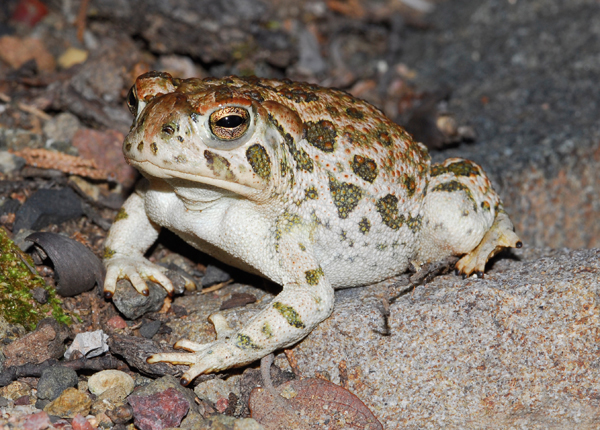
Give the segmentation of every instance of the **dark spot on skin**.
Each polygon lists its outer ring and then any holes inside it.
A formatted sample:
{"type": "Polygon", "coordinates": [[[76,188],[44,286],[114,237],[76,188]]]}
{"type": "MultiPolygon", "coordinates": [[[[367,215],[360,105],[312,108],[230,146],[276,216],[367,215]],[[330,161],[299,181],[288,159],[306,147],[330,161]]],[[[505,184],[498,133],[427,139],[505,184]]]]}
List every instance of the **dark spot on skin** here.
{"type": "Polygon", "coordinates": [[[232,180],[236,177],[230,169],[230,164],[229,160],[219,155],[207,150],[204,151],[204,156],[207,161],[207,165],[213,172],[217,177],[223,177],[227,180],[232,180]]]}
{"type": "Polygon", "coordinates": [[[414,195],[416,188],[416,182],[414,177],[406,174],[402,174],[401,181],[404,186],[405,186],[407,193],[408,197],[412,197],[414,195]]]}
{"type": "Polygon", "coordinates": [[[296,328],[301,329],[305,328],[305,326],[301,319],[299,315],[293,307],[286,305],[280,302],[274,302],[272,306],[285,318],[288,324],[296,328]]]}
{"type": "Polygon", "coordinates": [[[158,151],[158,148],[156,143],[154,142],[150,144],[150,148],[153,154],[156,155],[158,151]]]}
{"type": "Polygon", "coordinates": [[[125,146],[125,150],[129,152],[130,151],[132,146],[130,142],[127,142],[125,146]]]}
{"type": "Polygon", "coordinates": [[[333,202],[338,210],[339,217],[343,219],[347,218],[351,212],[355,209],[363,195],[363,190],[354,184],[346,183],[336,180],[331,174],[329,177],[329,186],[333,202]]]}
{"type": "Polygon", "coordinates": [[[353,171],[355,174],[364,180],[371,183],[375,180],[378,174],[378,170],[376,162],[368,157],[364,157],[359,155],[355,155],[352,162],[350,163],[353,171]]]}
{"type": "Polygon", "coordinates": [[[182,143],[184,142],[184,138],[181,136],[177,136],[177,139],[180,140],[178,141],[182,143]]]}
{"type": "Polygon", "coordinates": [[[332,122],[326,120],[322,120],[317,122],[313,122],[309,121],[304,124],[304,134],[307,141],[313,146],[325,152],[330,153],[334,151],[335,141],[337,134],[336,128],[332,122]]]}
{"type": "Polygon", "coordinates": [[[118,212],[114,220],[114,222],[117,222],[124,219],[127,219],[129,215],[128,214],[124,208],[122,207],[118,212]]]}
{"type": "Polygon", "coordinates": [[[355,108],[346,108],[346,112],[348,115],[349,116],[354,119],[360,120],[364,119],[364,115],[363,112],[355,108]]]}
{"type": "Polygon", "coordinates": [[[109,259],[113,257],[115,255],[116,251],[108,247],[105,247],[104,250],[103,255],[103,259],[109,259]]]}
{"type": "Polygon", "coordinates": [[[482,201],[481,203],[481,207],[484,211],[488,211],[488,213],[491,209],[489,203],[486,201],[482,201]]]}
{"type": "Polygon", "coordinates": [[[190,114],[190,118],[191,118],[193,122],[197,123],[199,119],[199,114],[195,112],[193,112],[190,114]]]}
{"type": "Polygon", "coordinates": [[[319,99],[315,91],[319,90],[319,87],[313,85],[307,84],[297,84],[290,81],[290,83],[277,88],[276,91],[281,95],[291,100],[296,103],[307,103],[320,100],[319,99]]]}
{"type": "Polygon", "coordinates": [[[468,199],[472,202],[474,211],[477,212],[477,205],[475,200],[469,187],[457,181],[453,180],[451,181],[445,182],[437,185],[430,191],[435,192],[450,192],[463,191],[468,199]]]}
{"type": "Polygon", "coordinates": [[[296,163],[296,168],[310,173],[313,172],[314,166],[313,160],[310,157],[302,148],[298,149],[294,140],[292,136],[284,130],[282,126],[278,122],[278,121],[269,114],[269,119],[272,124],[278,129],[280,133],[284,138],[285,143],[292,157],[296,163]]]}
{"type": "Polygon", "coordinates": [[[261,329],[262,333],[264,334],[266,338],[271,338],[273,335],[272,329],[269,323],[267,322],[265,322],[265,323],[261,329]]]}
{"type": "Polygon", "coordinates": [[[387,132],[383,131],[380,131],[376,133],[376,134],[378,141],[385,147],[389,147],[393,144],[392,140],[387,132]]]}
{"type": "Polygon", "coordinates": [[[181,154],[174,157],[174,158],[176,162],[182,164],[187,162],[187,157],[185,155],[181,154]]]}
{"type": "Polygon", "coordinates": [[[363,217],[359,222],[359,227],[360,231],[364,234],[366,234],[370,231],[371,225],[370,221],[365,217],[363,217]]]}
{"type": "Polygon", "coordinates": [[[451,173],[457,176],[480,176],[481,172],[478,166],[471,162],[466,160],[462,160],[450,164],[446,166],[439,165],[439,164],[432,166],[430,173],[432,177],[441,175],[447,173],[451,173]]]}
{"type": "Polygon", "coordinates": [[[252,349],[254,350],[261,349],[261,347],[253,342],[253,340],[247,335],[241,333],[237,333],[236,339],[235,346],[243,350],[252,349]]]}
{"type": "Polygon", "coordinates": [[[307,283],[312,286],[317,285],[320,281],[320,280],[324,275],[322,268],[318,267],[320,268],[316,269],[305,271],[305,275],[307,283]]]}
{"type": "Polygon", "coordinates": [[[144,146],[144,142],[142,141],[140,141],[137,146],[137,150],[141,152],[142,151],[144,146]]]}
{"type": "Polygon", "coordinates": [[[309,186],[305,191],[305,198],[307,199],[311,199],[313,200],[318,199],[318,193],[317,189],[313,186],[309,186]]]}
{"type": "Polygon", "coordinates": [[[378,200],[376,204],[377,211],[379,212],[385,225],[386,225],[394,230],[398,230],[403,224],[405,220],[403,215],[399,215],[398,207],[397,206],[398,202],[398,198],[391,194],[389,194],[384,197],[378,200]]]}
{"type": "Polygon", "coordinates": [[[266,181],[270,178],[271,174],[271,163],[270,158],[267,152],[264,147],[258,144],[254,144],[247,149],[246,154],[247,159],[255,173],[262,179],[266,181]]]}

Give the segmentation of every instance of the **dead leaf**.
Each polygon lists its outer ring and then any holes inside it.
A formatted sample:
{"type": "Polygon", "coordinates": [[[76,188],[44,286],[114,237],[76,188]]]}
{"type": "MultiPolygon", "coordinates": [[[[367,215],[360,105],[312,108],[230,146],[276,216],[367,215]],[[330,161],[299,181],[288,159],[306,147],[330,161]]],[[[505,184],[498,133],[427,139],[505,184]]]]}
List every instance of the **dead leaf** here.
{"type": "Polygon", "coordinates": [[[275,399],[265,388],[257,388],[252,391],[249,401],[251,416],[267,429],[324,429],[328,430],[345,429],[361,429],[376,430],[384,428],[373,414],[358,397],[345,389],[328,381],[316,378],[309,378],[300,380],[294,380],[275,387],[282,397],[275,399]],[[285,402],[286,407],[281,407],[281,401],[285,402]]]}

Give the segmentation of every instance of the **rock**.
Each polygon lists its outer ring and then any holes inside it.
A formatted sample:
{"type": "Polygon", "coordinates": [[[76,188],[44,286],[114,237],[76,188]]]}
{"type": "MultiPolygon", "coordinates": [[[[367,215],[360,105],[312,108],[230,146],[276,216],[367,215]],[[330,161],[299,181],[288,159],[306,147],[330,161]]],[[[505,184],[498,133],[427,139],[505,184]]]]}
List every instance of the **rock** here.
{"type": "Polygon", "coordinates": [[[25,160],[21,157],[12,154],[7,151],[0,151],[0,172],[5,174],[13,172],[22,168],[25,164],[25,160]]]}
{"type": "Polygon", "coordinates": [[[111,171],[122,185],[127,188],[131,187],[138,176],[137,171],[126,163],[122,153],[122,143],[125,136],[120,132],[116,130],[111,130],[101,131],[85,128],[77,130],[73,138],[73,146],[77,148],[81,156],[85,158],[92,159],[96,162],[99,168],[111,171]]]}
{"type": "Polygon", "coordinates": [[[127,404],[117,405],[114,409],[108,409],[105,414],[116,424],[123,424],[128,422],[132,420],[133,416],[133,410],[131,406],[127,404]]]}
{"type": "Polygon", "coordinates": [[[23,430],[43,430],[47,428],[51,425],[50,419],[47,413],[43,411],[27,416],[23,424],[23,430]]]}
{"type": "Polygon", "coordinates": [[[415,84],[424,89],[447,87],[453,91],[447,109],[454,114],[459,124],[471,123],[479,136],[476,143],[432,154],[435,161],[454,156],[464,157],[478,162],[491,177],[523,242],[535,246],[600,247],[600,128],[596,78],[600,73],[600,63],[597,59],[600,44],[594,29],[598,28],[597,4],[584,0],[572,0],[567,5],[560,0],[502,1],[457,0],[457,2],[438,4],[428,20],[432,31],[403,31],[403,62],[416,71],[415,84]],[[573,46],[579,46],[576,58],[571,55],[573,46]],[[572,27],[575,16],[578,26],[572,27]]]}
{"type": "Polygon", "coordinates": [[[139,331],[141,336],[145,338],[150,339],[158,332],[161,326],[161,321],[156,320],[154,321],[150,321],[145,323],[140,327],[139,331]]]}
{"type": "Polygon", "coordinates": [[[78,375],[73,369],[57,365],[48,368],[43,371],[38,383],[37,394],[38,399],[54,401],[66,388],[73,387],[78,384],[78,375]]]}
{"type": "Polygon", "coordinates": [[[255,420],[251,418],[240,418],[242,419],[237,419],[234,423],[234,430],[264,430],[264,427],[261,425],[255,420]]]}
{"type": "Polygon", "coordinates": [[[51,415],[55,415],[64,418],[74,418],[77,414],[86,415],[88,414],[92,403],[91,399],[86,395],[75,388],[67,388],[60,396],[45,407],[44,411],[51,415]]]}
{"type": "Polygon", "coordinates": [[[133,378],[124,372],[118,370],[114,370],[104,370],[91,376],[88,381],[88,388],[91,393],[98,396],[105,392],[107,390],[114,387],[121,387],[126,394],[126,396],[133,392],[134,386],[134,382],[133,378]]]}
{"type": "Polygon", "coordinates": [[[54,71],[56,64],[53,56],[46,48],[41,40],[36,38],[20,38],[8,35],[0,37],[0,58],[8,64],[14,69],[18,69],[27,62],[31,60],[35,60],[37,67],[40,71],[50,72],[54,71]]]}
{"type": "Polygon", "coordinates": [[[120,316],[117,315],[109,319],[106,323],[107,326],[111,329],[123,329],[127,328],[127,324],[125,320],[120,316]]]}
{"type": "Polygon", "coordinates": [[[155,283],[148,281],[149,295],[145,296],[138,293],[128,280],[122,279],[117,282],[116,290],[113,298],[113,302],[119,311],[129,319],[133,320],[138,318],[149,312],[154,312],[160,310],[167,294],[166,290],[159,285],[155,283]]]}
{"type": "Polygon", "coordinates": [[[64,341],[67,336],[65,327],[59,325],[53,318],[47,318],[39,322],[36,330],[7,345],[3,351],[6,358],[5,367],[17,366],[29,363],[40,363],[51,358],[59,359],[63,354],[64,350],[64,341]]]}
{"type": "Polygon", "coordinates": [[[64,112],[57,115],[43,124],[43,131],[48,140],[47,144],[52,145],[56,142],[71,142],[76,132],[81,128],[81,124],[78,118],[74,115],[68,112],[64,112]]]}
{"type": "Polygon", "coordinates": [[[162,430],[168,427],[175,427],[179,425],[190,408],[190,404],[184,395],[179,391],[173,388],[166,389],[168,390],[147,396],[136,395],[136,394],[129,396],[128,401],[133,408],[134,424],[142,430],[162,430]]]}
{"type": "Polygon", "coordinates": [[[202,285],[204,288],[220,283],[228,281],[232,277],[228,273],[213,265],[209,265],[206,267],[206,271],[202,279],[202,285]]]}
{"type": "Polygon", "coordinates": [[[4,387],[0,388],[0,395],[3,397],[13,401],[23,396],[30,395],[31,393],[31,387],[27,384],[23,382],[19,381],[15,381],[4,387]]]}
{"type": "MultiPolygon", "coordinates": [[[[344,385],[364,402],[386,428],[594,428],[600,411],[597,400],[597,382],[600,377],[597,350],[600,336],[600,250],[563,250],[529,261],[498,260],[483,279],[470,278],[463,280],[453,275],[443,276],[400,297],[390,306],[387,335],[377,293],[387,293],[379,287],[343,291],[337,295],[336,306],[332,316],[317,327],[307,338],[293,349],[304,378],[328,371],[333,383],[344,385]]],[[[524,258],[529,249],[516,254],[524,258]]]]}
{"type": "Polygon", "coordinates": [[[208,424],[207,420],[200,414],[196,412],[190,411],[182,421],[180,425],[180,429],[191,430],[202,429],[207,428],[208,424]]]}
{"type": "Polygon", "coordinates": [[[73,342],[66,351],[64,355],[67,360],[70,359],[71,355],[76,351],[80,353],[86,358],[90,358],[98,356],[110,350],[107,343],[108,337],[102,330],[95,330],[97,331],[90,332],[78,333],[73,342]]]}
{"type": "Polygon", "coordinates": [[[29,229],[38,230],[52,224],[58,224],[68,220],[79,218],[83,215],[83,210],[81,202],[79,198],[71,188],[63,188],[61,189],[41,189],[37,191],[29,197],[16,213],[13,231],[17,232],[22,229],[29,229]]]}
{"type": "Polygon", "coordinates": [[[100,395],[97,398],[93,403],[91,407],[91,414],[106,413],[110,413],[112,410],[117,415],[121,413],[117,411],[125,405],[125,400],[128,394],[122,386],[115,386],[106,390],[100,395]]]}
{"type": "Polygon", "coordinates": [[[157,379],[149,384],[139,388],[135,392],[135,394],[141,396],[147,396],[163,392],[170,388],[174,389],[180,393],[186,399],[190,406],[190,409],[196,412],[200,412],[195,401],[196,397],[194,393],[191,389],[182,386],[177,378],[169,375],[157,379]]]}
{"type": "Polygon", "coordinates": [[[73,428],[73,430],[94,430],[94,429],[90,423],[82,415],[78,414],[73,418],[73,419],[71,424],[73,428]]]}
{"type": "Polygon", "coordinates": [[[239,397],[239,390],[237,389],[235,381],[240,378],[232,378],[225,380],[217,378],[202,382],[195,387],[194,390],[195,394],[201,399],[216,404],[218,400],[223,398],[228,399],[230,393],[232,392],[239,397]]]}

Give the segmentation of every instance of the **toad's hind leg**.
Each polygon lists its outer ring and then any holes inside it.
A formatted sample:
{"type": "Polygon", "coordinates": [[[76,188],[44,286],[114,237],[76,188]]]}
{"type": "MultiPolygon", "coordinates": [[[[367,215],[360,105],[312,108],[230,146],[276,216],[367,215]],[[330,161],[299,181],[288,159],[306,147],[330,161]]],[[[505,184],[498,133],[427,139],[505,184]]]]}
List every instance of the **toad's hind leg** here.
{"type": "Polygon", "coordinates": [[[459,272],[467,275],[484,271],[486,262],[504,247],[519,247],[523,244],[514,232],[513,225],[503,208],[500,199],[492,188],[489,180],[481,168],[471,161],[457,158],[452,158],[431,167],[431,177],[424,202],[424,213],[417,262],[421,264],[439,260],[452,255],[464,255],[455,266],[459,272]]]}

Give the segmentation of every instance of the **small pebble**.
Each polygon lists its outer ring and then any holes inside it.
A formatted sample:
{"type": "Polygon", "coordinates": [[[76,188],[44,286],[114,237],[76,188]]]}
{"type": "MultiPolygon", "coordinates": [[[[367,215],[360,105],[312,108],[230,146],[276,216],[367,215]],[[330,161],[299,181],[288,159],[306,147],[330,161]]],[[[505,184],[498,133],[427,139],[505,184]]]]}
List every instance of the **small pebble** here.
{"type": "Polygon", "coordinates": [[[38,399],[43,400],[55,400],[66,388],[73,387],[78,384],[78,378],[77,374],[73,369],[61,366],[52,366],[43,371],[38,383],[37,394],[38,399]]]}
{"type": "Polygon", "coordinates": [[[141,336],[145,338],[150,339],[158,332],[161,326],[161,322],[159,321],[151,321],[142,325],[139,330],[141,336]]]}
{"type": "Polygon", "coordinates": [[[74,430],[94,430],[92,426],[87,420],[86,418],[79,414],[77,414],[73,419],[71,424],[73,429],[74,430]]]}
{"type": "Polygon", "coordinates": [[[47,428],[51,425],[50,418],[46,412],[42,411],[37,413],[27,416],[23,424],[23,430],[43,430],[47,428]]]}
{"type": "Polygon", "coordinates": [[[206,271],[202,279],[202,285],[204,288],[220,283],[228,281],[232,277],[228,273],[215,266],[209,265],[206,267],[206,271]]]}
{"type": "Polygon", "coordinates": [[[123,329],[127,328],[127,324],[125,320],[122,317],[118,316],[114,316],[107,321],[106,324],[108,328],[117,329],[123,329]]]}
{"type": "Polygon", "coordinates": [[[128,396],[133,391],[134,387],[134,381],[132,377],[122,371],[110,369],[112,370],[105,370],[97,373],[91,376],[88,381],[88,388],[90,392],[96,395],[100,395],[110,388],[118,386],[122,387],[128,396]]]}
{"type": "Polygon", "coordinates": [[[45,407],[44,411],[51,415],[56,415],[62,418],[72,418],[79,414],[86,416],[88,414],[92,403],[91,399],[86,395],[75,388],[67,388],[60,396],[45,407]]]}
{"type": "Polygon", "coordinates": [[[168,388],[167,390],[148,396],[130,395],[128,401],[133,409],[134,421],[135,425],[141,430],[161,430],[167,427],[177,427],[189,410],[190,404],[183,394],[173,388],[168,388]]]}

